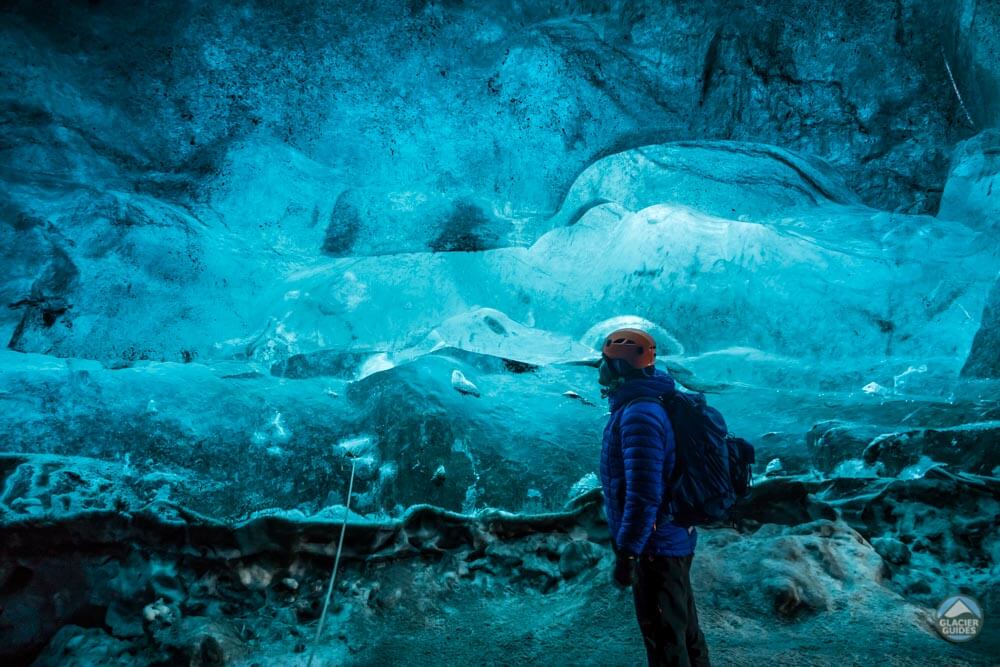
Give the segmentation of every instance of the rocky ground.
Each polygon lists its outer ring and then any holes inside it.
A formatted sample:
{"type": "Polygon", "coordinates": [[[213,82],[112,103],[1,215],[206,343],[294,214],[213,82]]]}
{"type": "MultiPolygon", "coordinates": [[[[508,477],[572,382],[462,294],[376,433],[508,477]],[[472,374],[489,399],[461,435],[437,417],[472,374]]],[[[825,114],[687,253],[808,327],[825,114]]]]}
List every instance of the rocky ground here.
{"type": "MultiPolygon", "coordinates": [[[[312,518],[276,512],[239,522],[219,522],[165,501],[143,501],[134,490],[99,481],[101,463],[9,455],[2,460],[5,487],[0,598],[4,657],[8,664],[64,665],[109,664],[303,664],[310,648],[339,527],[333,511],[312,518]],[[61,499],[76,496],[80,506],[58,512],[61,499]]],[[[732,525],[704,529],[693,574],[706,632],[719,664],[831,665],[835,664],[994,665],[999,635],[988,626],[1000,600],[996,572],[1000,486],[996,479],[934,467],[917,479],[824,479],[817,476],[763,477],[732,525]],[[985,605],[988,629],[970,645],[954,646],[934,635],[932,611],[948,594],[967,592],[985,605]]],[[[318,654],[321,664],[640,664],[642,654],[628,595],[609,586],[611,557],[597,489],[573,499],[564,511],[531,515],[492,510],[470,516],[417,505],[396,521],[373,521],[351,513],[331,618],[318,654]]]]}

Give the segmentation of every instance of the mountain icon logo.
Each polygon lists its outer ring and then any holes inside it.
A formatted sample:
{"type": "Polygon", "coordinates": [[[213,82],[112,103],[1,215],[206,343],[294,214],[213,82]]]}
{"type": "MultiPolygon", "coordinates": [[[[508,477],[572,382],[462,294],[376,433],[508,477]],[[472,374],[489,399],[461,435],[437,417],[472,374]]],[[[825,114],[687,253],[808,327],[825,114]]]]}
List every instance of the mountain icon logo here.
{"type": "Polygon", "coordinates": [[[983,624],[983,614],[980,605],[970,597],[965,595],[951,596],[939,605],[937,612],[937,628],[942,637],[952,642],[964,642],[975,638],[979,633],[983,624]]]}
{"type": "Polygon", "coordinates": [[[964,614],[971,614],[973,613],[965,603],[960,598],[943,614],[947,618],[953,618],[958,617],[964,614]]]}

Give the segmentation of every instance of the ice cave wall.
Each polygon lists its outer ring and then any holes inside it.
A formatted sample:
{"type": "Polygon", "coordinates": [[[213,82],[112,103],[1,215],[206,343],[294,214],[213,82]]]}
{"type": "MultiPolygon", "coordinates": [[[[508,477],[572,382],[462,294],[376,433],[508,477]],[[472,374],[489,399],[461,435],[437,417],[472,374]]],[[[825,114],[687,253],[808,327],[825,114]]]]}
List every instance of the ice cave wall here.
{"type": "MultiPolygon", "coordinates": [[[[996,7],[990,3],[838,2],[817,11],[808,3],[370,3],[363,11],[344,3],[149,3],[140,13],[129,3],[12,3],[3,10],[2,262],[0,333],[16,355],[4,375],[10,449],[114,458],[142,476],[163,462],[181,467],[174,491],[205,474],[198,496],[205,509],[225,513],[269,504],[322,506],[345,471],[341,441],[365,450],[371,510],[425,500],[458,509],[478,501],[520,504],[531,490],[558,501],[593,453],[571,445],[594,432],[601,418],[590,368],[568,364],[593,356],[591,346],[608,317],[629,313],[646,319],[689,374],[735,390],[719,400],[746,433],[805,432],[819,413],[778,401],[765,421],[747,386],[807,392],[903,389],[943,400],[957,371],[988,376],[996,369],[992,305],[983,310],[997,274],[996,135],[996,7]],[[481,394],[474,404],[449,381],[455,370],[481,394]],[[223,488],[212,486],[222,460],[237,468],[223,488]],[[554,468],[547,446],[565,449],[554,468]],[[433,475],[445,461],[449,483],[433,475]]],[[[859,408],[849,398],[841,412],[888,420],[893,411],[859,408]]]]}
{"type": "Polygon", "coordinates": [[[343,3],[282,4],[150,3],[139,13],[126,3],[31,3],[15,3],[4,10],[4,235],[3,332],[13,349],[101,359],[188,359],[210,353],[198,332],[213,342],[256,335],[262,328],[258,294],[274,284],[274,274],[237,269],[275,264],[281,273],[317,258],[414,251],[479,249],[528,244],[567,217],[552,219],[577,176],[599,158],[622,150],[676,140],[723,139],[773,144],[823,158],[840,171],[864,203],[899,212],[934,213],[938,207],[953,144],[996,121],[995,8],[990,3],[839,2],[817,13],[808,3],[374,3],[363,12],[343,3]],[[89,320],[115,321],[114,331],[85,342],[63,330],[71,322],[84,331],[89,320]],[[964,109],[951,89],[946,59],[965,100],[964,109]]]}

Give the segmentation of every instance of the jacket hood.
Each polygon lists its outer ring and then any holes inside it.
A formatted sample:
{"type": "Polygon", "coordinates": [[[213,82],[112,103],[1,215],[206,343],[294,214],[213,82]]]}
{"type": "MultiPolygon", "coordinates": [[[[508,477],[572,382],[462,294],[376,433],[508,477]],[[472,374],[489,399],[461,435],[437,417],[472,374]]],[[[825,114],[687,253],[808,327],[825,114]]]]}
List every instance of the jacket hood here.
{"type": "Polygon", "coordinates": [[[676,391],[675,382],[669,374],[659,369],[654,369],[654,374],[650,376],[643,376],[629,379],[608,396],[611,412],[615,412],[618,408],[639,397],[656,397],[665,393],[671,393],[676,391]]]}

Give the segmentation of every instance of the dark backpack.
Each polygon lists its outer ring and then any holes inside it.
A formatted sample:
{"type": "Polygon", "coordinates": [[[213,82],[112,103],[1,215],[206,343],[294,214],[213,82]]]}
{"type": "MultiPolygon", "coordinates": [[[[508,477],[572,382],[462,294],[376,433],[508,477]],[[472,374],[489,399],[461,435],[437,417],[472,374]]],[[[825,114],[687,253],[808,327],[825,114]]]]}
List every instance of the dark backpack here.
{"type": "Polygon", "coordinates": [[[744,439],[730,435],[724,419],[720,412],[708,405],[703,394],[677,391],[656,398],[644,397],[634,399],[630,404],[642,400],[659,402],[664,406],[674,431],[676,450],[674,470],[668,482],[672,494],[668,504],[672,522],[685,527],[725,520],[738,499],[747,496],[752,485],[751,467],[755,460],[755,448],[744,439]]]}

